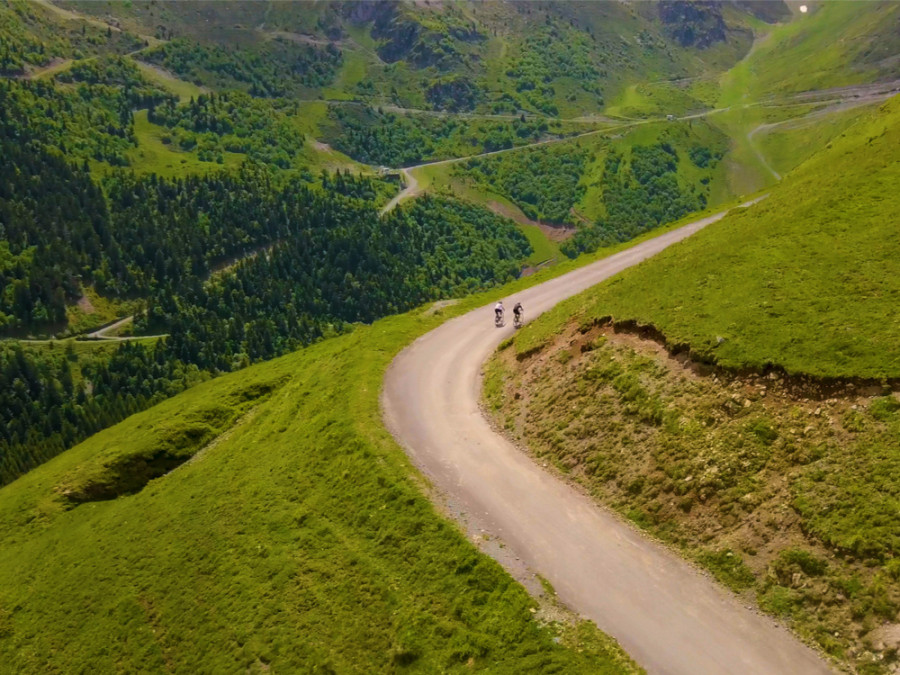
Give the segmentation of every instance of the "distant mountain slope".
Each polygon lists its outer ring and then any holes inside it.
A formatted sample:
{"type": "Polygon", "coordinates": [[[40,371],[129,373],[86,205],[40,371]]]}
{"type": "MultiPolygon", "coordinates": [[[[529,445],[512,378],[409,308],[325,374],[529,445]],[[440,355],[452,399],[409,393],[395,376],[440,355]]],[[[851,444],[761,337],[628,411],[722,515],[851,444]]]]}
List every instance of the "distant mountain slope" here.
{"type": "Polygon", "coordinates": [[[216,86],[246,75],[260,95],[272,90],[251,73],[254,63],[268,62],[286,70],[282,81],[299,76],[307,94],[337,98],[353,98],[417,108],[516,112],[522,110],[566,116],[595,111],[626,85],[644,79],[674,79],[721,72],[739,60],[751,48],[753,23],[781,20],[787,13],[784,3],[729,2],[601,3],[465,2],[428,3],[379,0],[375,2],[293,3],[264,2],[214,3],[116,3],[68,2],[64,5],[171,42],[143,55],[198,83],[216,86]],[[332,62],[320,68],[311,64],[316,60],[332,62]]]}
{"type": "Polygon", "coordinates": [[[772,363],[793,372],[829,377],[900,378],[900,327],[896,320],[895,302],[900,293],[900,242],[896,235],[896,216],[900,203],[900,98],[896,97],[861,118],[771,190],[769,198],[745,213],[732,215],[651,261],[627,272],[590,295],[588,314],[653,324],[674,344],[686,344],[699,354],[724,366],[760,369],[772,363]]]}
{"type": "Polygon", "coordinates": [[[808,14],[797,13],[793,21],[777,28],[757,42],[752,53],[738,67],[723,78],[723,103],[747,102],[780,95],[878,81],[900,80],[900,4],[893,2],[835,0],[807,2],[808,14]]]}
{"type": "MultiPolygon", "coordinates": [[[[199,381],[343,331],[347,323],[372,320],[439,297],[457,296],[516,278],[532,249],[513,223],[487,211],[449,199],[424,199],[381,219],[379,209],[397,189],[396,183],[350,162],[353,172],[333,173],[334,152],[306,137],[307,110],[285,96],[306,85],[307,72],[293,81],[266,59],[233,61],[230,54],[189,43],[172,51],[178,59],[199,49],[216,76],[258,91],[213,93],[174,80],[170,72],[136,62],[137,55],[169,50],[176,41],[137,37],[118,26],[72,14],[51,4],[16,2],[0,4],[0,56],[5,74],[0,83],[0,339],[0,484],[7,483],[93,433],[199,381]],[[166,336],[95,351],[58,341],[56,354],[33,346],[32,339],[81,335],[124,318],[134,337],[166,336]]],[[[298,55],[304,66],[315,60],[301,43],[298,55]]]]}

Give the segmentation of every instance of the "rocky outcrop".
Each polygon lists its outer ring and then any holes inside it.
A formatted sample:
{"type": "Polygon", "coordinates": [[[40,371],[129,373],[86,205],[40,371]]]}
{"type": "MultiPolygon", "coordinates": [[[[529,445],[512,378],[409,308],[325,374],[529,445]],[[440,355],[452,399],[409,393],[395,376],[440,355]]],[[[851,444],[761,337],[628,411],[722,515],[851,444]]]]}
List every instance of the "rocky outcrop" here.
{"type": "Polygon", "coordinates": [[[683,47],[692,47],[700,49],[704,49],[716,43],[726,41],[726,26],[722,16],[720,3],[712,2],[689,2],[682,0],[662,0],[658,6],[659,16],[664,25],[666,32],[683,47]]]}
{"type": "Polygon", "coordinates": [[[394,0],[377,0],[372,2],[347,2],[342,7],[343,16],[350,22],[359,25],[372,23],[371,36],[380,42],[377,51],[380,58],[390,64],[404,59],[415,68],[435,67],[446,72],[462,64],[467,57],[459,50],[458,43],[477,42],[485,38],[474,25],[461,20],[453,14],[438,16],[446,20],[440,29],[426,28],[415,13],[406,6],[394,0]]]}

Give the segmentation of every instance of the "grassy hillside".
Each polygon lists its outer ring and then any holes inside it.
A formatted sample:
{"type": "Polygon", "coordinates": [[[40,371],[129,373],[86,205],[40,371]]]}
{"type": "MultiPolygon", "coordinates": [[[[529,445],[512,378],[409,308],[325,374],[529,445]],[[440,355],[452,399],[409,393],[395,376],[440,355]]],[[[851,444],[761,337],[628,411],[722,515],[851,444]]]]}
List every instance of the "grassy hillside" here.
{"type": "Polygon", "coordinates": [[[851,101],[846,104],[840,104],[832,108],[827,107],[796,118],[763,125],[754,136],[752,141],[773,168],[782,174],[786,174],[824,148],[834,139],[871,112],[866,106],[851,101]]]}
{"type": "Polygon", "coordinates": [[[825,394],[788,378],[750,377],[683,366],[654,341],[640,338],[641,333],[581,324],[581,317],[569,319],[563,311],[528,328],[488,366],[484,392],[500,426],[531,450],[537,459],[583,485],[595,498],[698,563],[746,600],[792,625],[804,638],[860,672],[890,672],[896,658],[890,631],[900,609],[900,527],[897,520],[897,477],[900,473],[900,403],[880,388],[834,387],[825,394]]]}
{"type": "Polygon", "coordinates": [[[811,10],[806,14],[796,13],[793,21],[777,27],[758,39],[751,54],[722,78],[721,106],[754,101],[762,98],[876,81],[896,79],[896,55],[900,49],[900,6],[893,2],[854,2],[846,0],[805,3],[811,10]]]}
{"type": "MultiPolygon", "coordinates": [[[[447,671],[620,673],[635,670],[617,648],[588,624],[544,625],[527,593],[437,514],[423,494],[402,451],[381,427],[378,397],[385,368],[401,346],[445,319],[439,312],[417,312],[388,319],[235,375],[208,382],[97,435],[0,490],[0,660],[17,672],[43,672],[232,669],[341,672],[447,671]]],[[[443,311],[456,314],[490,299],[478,296],[443,311]]]]}
{"type": "Polygon", "coordinates": [[[655,259],[629,271],[583,299],[586,314],[636,320],[658,327],[673,344],[688,344],[695,352],[724,366],[760,368],[773,363],[791,372],[830,377],[900,377],[900,352],[894,306],[900,290],[896,268],[898,253],[893,214],[897,211],[898,151],[900,147],[900,99],[895,99],[861,115],[861,119],[772,190],[768,199],[743,213],[732,215],[655,259]]]}
{"type": "Polygon", "coordinates": [[[830,118],[844,130],[829,130],[818,119],[811,130],[828,146],[797,167],[756,206],[727,217],[650,260],[560,305],[516,335],[515,341],[489,365],[485,395],[500,424],[540,458],[584,485],[594,497],[674,546],[764,610],[787,620],[802,636],[859,672],[892,672],[900,645],[892,634],[900,609],[900,531],[897,518],[900,465],[900,420],[896,379],[900,373],[900,324],[896,319],[898,242],[895,230],[900,139],[900,97],[874,108],[859,109],[830,118]]]}
{"type": "Polygon", "coordinates": [[[736,63],[750,48],[753,25],[782,19],[787,13],[783,2],[771,3],[775,9],[762,13],[741,3],[705,6],[688,12],[670,11],[665,6],[612,3],[552,3],[508,2],[474,3],[321,3],[296,11],[278,3],[238,2],[225,6],[214,3],[66,2],[65,7],[103,19],[111,18],[136,33],[151,34],[159,42],[138,57],[163,66],[185,79],[214,88],[240,88],[265,97],[286,89],[306,98],[316,97],[456,111],[515,112],[521,109],[551,116],[571,117],[594,112],[635,82],[716,76],[736,63]]]}

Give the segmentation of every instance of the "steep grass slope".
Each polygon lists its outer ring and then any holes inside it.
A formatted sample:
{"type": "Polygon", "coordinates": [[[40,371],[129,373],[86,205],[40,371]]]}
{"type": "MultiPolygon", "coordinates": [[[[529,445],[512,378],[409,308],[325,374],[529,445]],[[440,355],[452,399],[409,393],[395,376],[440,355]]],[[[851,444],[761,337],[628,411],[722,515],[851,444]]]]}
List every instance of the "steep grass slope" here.
{"type": "Polygon", "coordinates": [[[891,672],[900,638],[893,632],[900,606],[900,523],[897,519],[897,480],[900,475],[900,402],[877,387],[834,387],[824,393],[789,378],[739,375],[720,370],[686,368],[655,342],[631,331],[582,324],[575,318],[561,323],[539,321],[517,334],[514,346],[501,351],[486,370],[485,395],[498,423],[545,464],[550,464],[587,489],[595,498],[697,562],[750,603],[780,617],[806,639],[861,672],[891,672]],[[534,341],[534,331],[544,334],[540,342],[534,341]]]}
{"type": "Polygon", "coordinates": [[[758,127],[751,139],[769,165],[782,174],[786,174],[826,147],[829,142],[844,132],[868,113],[865,105],[856,106],[851,102],[813,112],[808,115],[789,120],[780,121],[758,127]]]}
{"type": "MultiPolygon", "coordinates": [[[[15,672],[146,671],[352,672],[449,671],[617,673],[634,669],[617,648],[588,624],[543,627],[531,613],[536,603],[495,563],[479,553],[456,529],[438,516],[414,478],[404,454],[381,426],[378,396],[385,367],[404,344],[444,319],[427,311],[391,318],[251,369],[204,384],[101,433],[0,490],[0,663],[15,672]]],[[[488,299],[478,297],[449,309],[456,313],[488,299]]]]}
{"type": "Polygon", "coordinates": [[[900,249],[895,229],[900,171],[900,99],[895,98],[871,111],[829,144],[828,148],[801,165],[756,208],[728,217],[648,263],[636,267],[581,299],[588,315],[632,319],[658,327],[672,343],[685,343],[698,353],[724,366],[760,368],[775,363],[791,372],[811,375],[878,378],[900,376],[900,329],[895,312],[900,289],[896,266],[900,249]]]}

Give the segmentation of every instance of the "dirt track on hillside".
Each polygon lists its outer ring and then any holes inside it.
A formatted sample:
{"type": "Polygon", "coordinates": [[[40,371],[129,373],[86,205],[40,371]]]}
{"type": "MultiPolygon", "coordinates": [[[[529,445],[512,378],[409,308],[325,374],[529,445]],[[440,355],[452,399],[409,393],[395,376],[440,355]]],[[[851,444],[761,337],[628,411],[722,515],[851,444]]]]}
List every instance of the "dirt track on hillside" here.
{"type": "MultiPolygon", "coordinates": [[[[474,538],[495,540],[490,552],[519,579],[537,573],[550,580],[561,600],[617,639],[634,659],[652,673],[825,673],[828,665],[774,621],[742,606],[738,599],[665,548],[649,540],[561,480],[545,470],[491,428],[480,409],[482,365],[499,343],[514,332],[510,326],[494,329],[491,307],[484,307],[450,321],[416,341],[396,358],[387,374],[382,405],[387,426],[474,538]]],[[[685,226],[593,264],[510,297],[507,304],[521,301],[531,319],[571,296],[651,256],[719,218],[721,214],[685,226]]]]}

